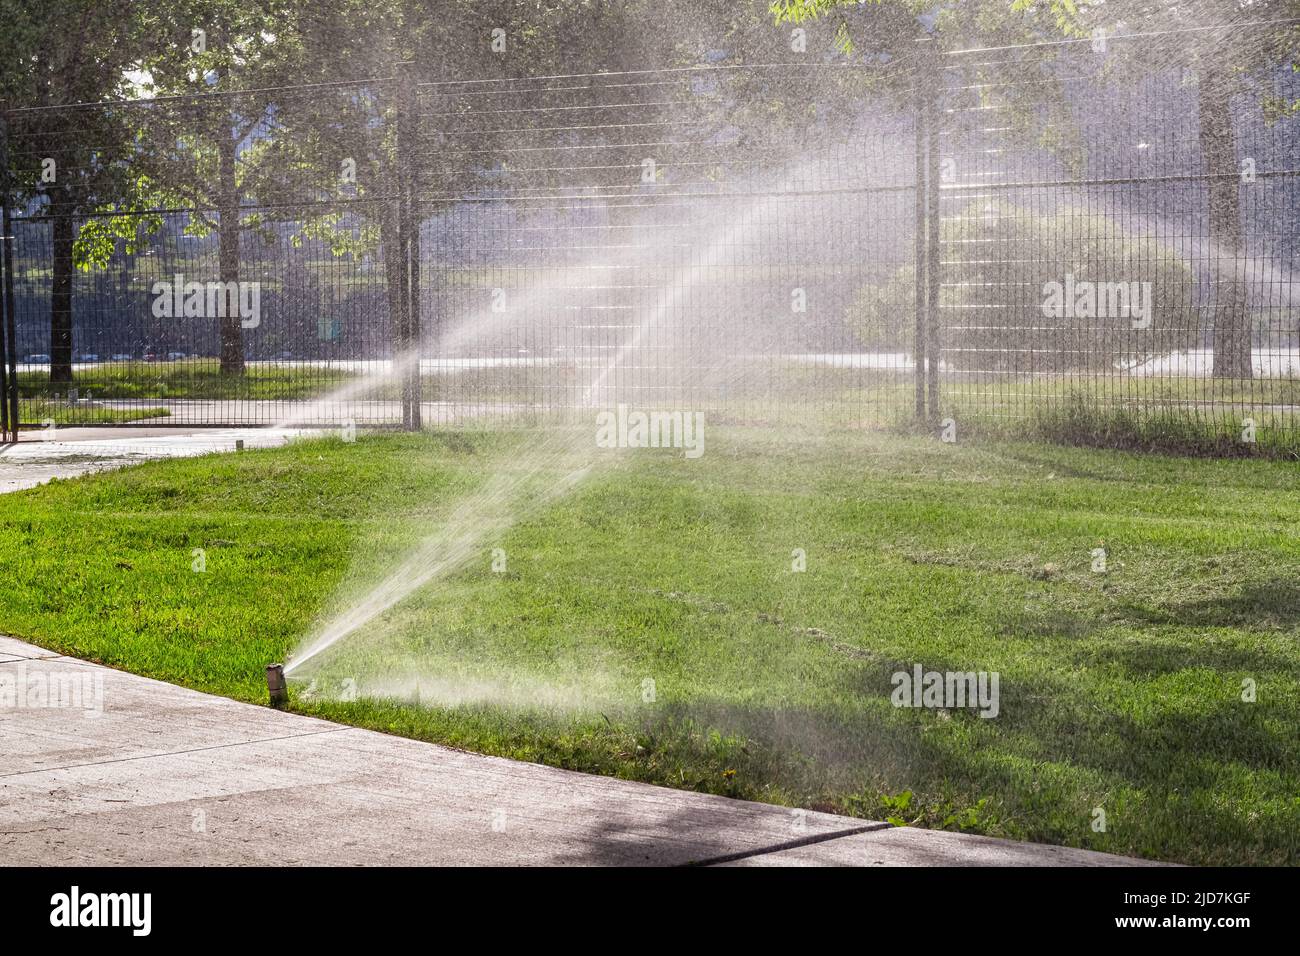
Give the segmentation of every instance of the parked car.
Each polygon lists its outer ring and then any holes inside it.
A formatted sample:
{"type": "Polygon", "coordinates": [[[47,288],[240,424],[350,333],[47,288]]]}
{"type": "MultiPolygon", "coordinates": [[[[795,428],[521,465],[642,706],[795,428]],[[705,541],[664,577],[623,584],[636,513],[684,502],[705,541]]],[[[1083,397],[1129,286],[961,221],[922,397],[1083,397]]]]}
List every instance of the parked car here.
{"type": "Polygon", "coordinates": [[[142,355],[143,360],[149,362],[158,361],[158,354],[152,349],[146,349],[142,355]]]}
{"type": "Polygon", "coordinates": [[[80,356],[80,361],[84,363],[93,363],[99,361],[99,355],[94,353],[85,353],[80,356]]]}
{"type": "Polygon", "coordinates": [[[188,357],[185,352],[169,352],[167,355],[167,360],[170,361],[182,360],[188,357]]]}
{"type": "Polygon", "coordinates": [[[133,355],[129,353],[116,353],[111,356],[111,361],[132,361],[133,355]]]}
{"type": "Polygon", "coordinates": [[[47,354],[34,354],[27,356],[26,361],[29,364],[50,364],[52,358],[47,354]]]}

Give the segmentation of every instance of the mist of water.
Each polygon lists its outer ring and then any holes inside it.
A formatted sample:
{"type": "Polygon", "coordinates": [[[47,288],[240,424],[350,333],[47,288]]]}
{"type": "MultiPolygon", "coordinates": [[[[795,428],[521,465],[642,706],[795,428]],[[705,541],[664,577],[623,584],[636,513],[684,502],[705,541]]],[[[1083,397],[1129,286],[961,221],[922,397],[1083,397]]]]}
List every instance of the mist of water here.
{"type": "MultiPolygon", "coordinates": [[[[334,389],[302,403],[273,425],[280,429],[300,427],[306,424],[330,420],[336,407],[346,407],[380,390],[397,386],[412,372],[423,374],[422,348],[418,345],[389,362],[380,363],[334,389]]],[[[517,298],[514,311],[506,312],[486,308],[478,310],[442,333],[439,340],[439,349],[445,354],[454,354],[470,341],[497,332],[520,312],[525,314],[539,312],[553,306],[565,291],[563,276],[551,272],[544,280],[531,283],[517,298]]]]}
{"type": "MultiPolygon", "coordinates": [[[[646,344],[672,317],[683,313],[686,301],[740,243],[773,214],[775,200],[770,197],[754,201],[739,217],[706,237],[700,255],[685,269],[675,269],[608,358],[582,366],[588,377],[579,399],[575,424],[530,430],[525,444],[495,466],[481,488],[458,501],[450,515],[421,539],[382,580],[318,629],[290,658],[285,671],[291,675],[350,637],[380,627],[379,616],[419,589],[432,585],[477,559],[486,559],[488,547],[511,528],[579,487],[589,476],[618,457],[618,451],[596,448],[594,411],[637,398],[635,367],[649,350],[677,370],[686,369],[678,395],[665,397],[665,405],[701,386],[724,389],[743,376],[758,354],[775,352],[754,330],[715,328],[724,340],[735,342],[743,333],[747,347],[711,355],[662,355],[662,349],[646,350],[646,344]]],[[[477,698],[469,688],[427,675],[418,681],[409,674],[390,675],[372,686],[392,692],[400,687],[408,697],[418,683],[433,699],[462,701],[477,698]]],[[[524,307],[542,301],[555,290],[538,287],[524,297],[524,307]]],[[[573,695],[538,693],[530,701],[568,699],[573,695]]],[[[501,696],[491,685],[480,682],[480,692],[487,697],[501,696]]],[[[720,324],[734,317],[721,313],[714,318],[720,324]]],[[[475,330],[463,327],[452,336],[470,334],[475,330]]]]}

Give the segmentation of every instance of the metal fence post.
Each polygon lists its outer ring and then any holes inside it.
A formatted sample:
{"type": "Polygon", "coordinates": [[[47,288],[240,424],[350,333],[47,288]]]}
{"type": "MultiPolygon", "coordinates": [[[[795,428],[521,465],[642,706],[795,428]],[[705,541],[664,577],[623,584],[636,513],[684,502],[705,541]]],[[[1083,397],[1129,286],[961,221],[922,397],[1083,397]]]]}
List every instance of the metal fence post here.
{"type": "MultiPolygon", "coordinates": [[[[16,421],[11,428],[10,419],[10,389],[8,311],[6,299],[3,293],[4,281],[7,275],[8,213],[8,190],[3,188],[0,192],[0,203],[3,207],[3,233],[0,238],[7,250],[0,252],[0,443],[16,441],[16,421]]],[[[4,120],[0,116],[0,162],[7,166],[6,133],[4,120]]],[[[3,178],[7,186],[7,175],[3,178]]]]}
{"type": "Polygon", "coordinates": [[[915,180],[914,297],[915,318],[913,346],[914,364],[915,417],[918,422],[924,421],[926,414],[927,338],[928,334],[927,318],[928,300],[926,262],[927,240],[926,145],[926,114],[921,86],[922,76],[919,70],[915,75],[915,180]]]}
{"type": "Polygon", "coordinates": [[[0,376],[0,440],[17,442],[19,423],[18,383],[16,363],[18,346],[16,334],[15,303],[13,280],[13,240],[11,216],[11,182],[8,151],[8,129],[6,121],[0,115],[0,281],[0,376]]]}
{"type": "Polygon", "coordinates": [[[420,262],[417,181],[418,116],[414,66],[408,63],[402,65],[399,78],[397,148],[399,194],[398,199],[399,237],[402,266],[402,315],[401,350],[408,363],[402,378],[403,428],[414,432],[422,427],[422,396],[420,359],[422,351],[419,280],[420,262]]]}
{"type": "Polygon", "coordinates": [[[926,195],[927,239],[926,285],[927,289],[927,369],[928,413],[931,421],[937,421],[940,414],[939,373],[941,354],[940,315],[940,183],[941,173],[940,150],[940,132],[941,112],[939,99],[942,86],[938,81],[939,57],[929,59],[934,85],[925,91],[925,101],[928,118],[927,128],[928,148],[928,174],[926,195]]]}

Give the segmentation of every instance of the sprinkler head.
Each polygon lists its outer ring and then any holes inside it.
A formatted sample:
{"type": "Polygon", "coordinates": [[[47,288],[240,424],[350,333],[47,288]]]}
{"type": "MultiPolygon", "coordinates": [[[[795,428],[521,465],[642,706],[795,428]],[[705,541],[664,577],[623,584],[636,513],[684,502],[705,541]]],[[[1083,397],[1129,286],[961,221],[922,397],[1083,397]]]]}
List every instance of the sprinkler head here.
{"type": "Polygon", "coordinates": [[[275,663],[267,666],[266,671],[266,676],[270,705],[277,707],[287,704],[288,700],[287,685],[284,673],[284,664],[275,663]]]}

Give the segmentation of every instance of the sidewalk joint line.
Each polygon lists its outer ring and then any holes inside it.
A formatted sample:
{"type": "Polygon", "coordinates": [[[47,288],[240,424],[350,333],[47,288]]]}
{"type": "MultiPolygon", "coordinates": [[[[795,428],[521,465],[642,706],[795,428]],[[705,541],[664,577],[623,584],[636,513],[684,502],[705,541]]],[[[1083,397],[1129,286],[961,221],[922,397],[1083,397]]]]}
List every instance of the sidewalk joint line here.
{"type": "Polygon", "coordinates": [[[818,834],[765,847],[713,857],[683,864],[688,867],[706,867],[817,844],[850,836],[886,829],[893,829],[893,825],[885,822],[874,822],[864,826],[818,834]]]}

